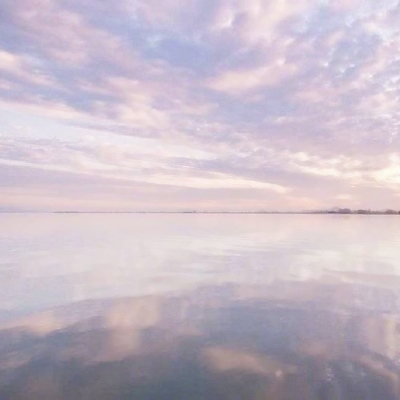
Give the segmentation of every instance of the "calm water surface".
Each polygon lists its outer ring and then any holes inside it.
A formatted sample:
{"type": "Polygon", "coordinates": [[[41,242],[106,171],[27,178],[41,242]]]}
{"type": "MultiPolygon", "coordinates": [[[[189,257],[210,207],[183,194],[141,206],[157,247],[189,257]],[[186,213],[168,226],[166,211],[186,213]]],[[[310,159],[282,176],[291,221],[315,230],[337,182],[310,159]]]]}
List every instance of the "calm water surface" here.
{"type": "Polygon", "coordinates": [[[400,216],[274,215],[248,215],[32,214],[0,214],[0,399],[75,399],[144,399],[221,400],[225,399],[264,400],[400,400],[400,216]]]}

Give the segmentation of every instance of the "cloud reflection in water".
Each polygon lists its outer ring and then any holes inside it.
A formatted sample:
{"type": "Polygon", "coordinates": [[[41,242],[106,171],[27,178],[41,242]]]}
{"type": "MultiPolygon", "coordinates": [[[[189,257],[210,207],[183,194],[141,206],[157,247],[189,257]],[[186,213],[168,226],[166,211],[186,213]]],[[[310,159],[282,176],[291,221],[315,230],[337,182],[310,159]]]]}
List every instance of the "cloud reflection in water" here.
{"type": "Polygon", "coordinates": [[[331,275],[323,279],[305,282],[278,281],[266,286],[244,286],[233,284],[205,287],[183,294],[159,295],[107,300],[89,300],[52,309],[4,323],[0,332],[0,399],[7,399],[186,399],[191,399],[351,400],[366,399],[394,400],[400,397],[399,382],[399,342],[400,316],[397,312],[398,297],[392,289],[357,283],[356,276],[346,277],[346,282],[338,276],[331,275]]]}

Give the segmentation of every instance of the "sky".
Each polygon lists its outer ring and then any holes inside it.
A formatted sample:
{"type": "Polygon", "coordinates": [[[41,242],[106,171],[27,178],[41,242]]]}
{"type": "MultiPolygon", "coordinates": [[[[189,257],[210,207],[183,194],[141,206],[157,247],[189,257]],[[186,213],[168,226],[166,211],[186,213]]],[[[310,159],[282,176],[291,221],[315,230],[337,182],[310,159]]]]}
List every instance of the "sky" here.
{"type": "Polygon", "coordinates": [[[387,209],[400,209],[400,106],[400,1],[384,0],[137,0],[1,0],[0,5],[0,210],[158,211],[203,210],[211,211],[304,210],[339,207],[387,209]]]}

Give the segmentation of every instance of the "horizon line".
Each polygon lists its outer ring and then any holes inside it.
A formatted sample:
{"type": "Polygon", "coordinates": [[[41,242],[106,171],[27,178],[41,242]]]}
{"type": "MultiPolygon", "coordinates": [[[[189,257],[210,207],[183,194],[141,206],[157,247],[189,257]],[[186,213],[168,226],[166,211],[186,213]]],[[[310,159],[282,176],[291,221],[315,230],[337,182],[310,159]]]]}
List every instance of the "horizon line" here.
{"type": "Polygon", "coordinates": [[[243,211],[221,211],[182,210],[166,211],[168,210],[146,211],[142,210],[138,211],[94,211],[72,210],[52,210],[48,211],[42,210],[0,210],[0,213],[5,214],[19,214],[17,213],[26,214],[342,214],[346,215],[357,214],[367,215],[376,214],[380,214],[393,215],[400,214],[400,211],[392,209],[370,210],[372,209],[346,209],[340,210],[326,209],[324,210],[295,210],[291,211],[277,210],[269,211],[265,210],[243,211]]]}

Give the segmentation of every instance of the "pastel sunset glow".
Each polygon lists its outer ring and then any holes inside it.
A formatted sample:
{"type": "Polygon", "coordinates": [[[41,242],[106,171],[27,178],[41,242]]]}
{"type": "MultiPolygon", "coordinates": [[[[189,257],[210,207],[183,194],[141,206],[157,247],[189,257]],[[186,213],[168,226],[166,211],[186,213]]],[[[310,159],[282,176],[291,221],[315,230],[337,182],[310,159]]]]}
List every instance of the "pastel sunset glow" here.
{"type": "Polygon", "coordinates": [[[2,0],[0,4],[0,210],[165,211],[180,210],[232,211],[321,209],[334,206],[356,208],[399,208],[400,200],[400,2],[388,0],[185,0],[2,0]]]}

